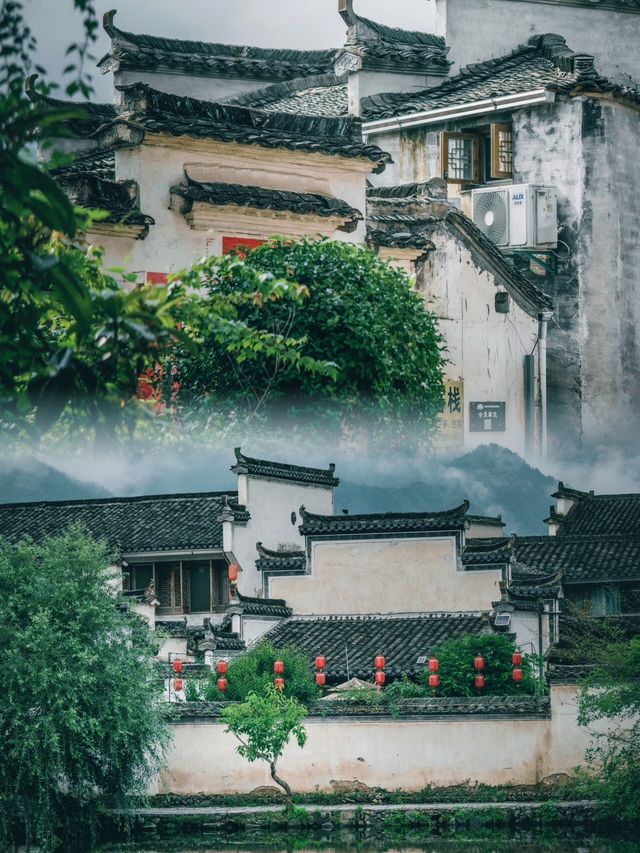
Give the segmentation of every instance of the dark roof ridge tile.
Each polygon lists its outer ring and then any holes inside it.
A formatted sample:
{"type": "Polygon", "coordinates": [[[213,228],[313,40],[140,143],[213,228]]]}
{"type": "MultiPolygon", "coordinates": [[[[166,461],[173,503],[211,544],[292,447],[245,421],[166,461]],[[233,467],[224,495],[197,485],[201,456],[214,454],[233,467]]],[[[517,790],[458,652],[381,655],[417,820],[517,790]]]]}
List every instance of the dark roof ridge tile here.
{"type": "Polygon", "coordinates": [[[419,519],[427,517],[458,517],[465,516],[470,505],[469,501],[464,500],[461,504],[448,510],[434,511],[399,512],[368,513],[360,514],[326,515],[317,514],[307,511],[304,506],[300,507],[300,515],[306,521],[315,519],[328,522],[335,521],[360,521],[394,519],[419,519]]]}
{"type": "Polygon", "coordinates": [[[345,74],[339,76],[334,73],[327,73],[319,75],[310,75],[283,82],[277,82],[256,90],[226,98],[221,102],[233,105],[258,108],[267,103],[278,100],[285,96],[298,91],[302,91],[309,88],[337,86],[346,83],[349,76],[345,74]]]}
{"type": "MultiPolygon", "coordinates": [[[[62,499],[51,501],[44,500],[40,501],[28,501],[4,503],[0,503],[1,508],[31,507],[44,505],[51,506],[97,505],[115,503],[122,503],[176,499],[189,499],[201,497],[209,498],[227,496],[237,498],[238,492],[231,490],[222,491],[156,494],[152,495],[112,496],[101,498],[73,499],[67,500],[62,499]]],[[[241,508],[238,504],[235,508],[241,508]]]]}
{"type": "Polygon", "coordinates": [[[330,463],[327,469],[323,469],[265,460],[249,457],[242,453],[241,447],[234,448],[237,462],[230,469],[236,473],[247,473],[254,476],[277,479],[284,479],[305,482],[312,484],[325,485],[334,488],[339,484],[339,479],[335,477],[335,463],[330,463]]]}

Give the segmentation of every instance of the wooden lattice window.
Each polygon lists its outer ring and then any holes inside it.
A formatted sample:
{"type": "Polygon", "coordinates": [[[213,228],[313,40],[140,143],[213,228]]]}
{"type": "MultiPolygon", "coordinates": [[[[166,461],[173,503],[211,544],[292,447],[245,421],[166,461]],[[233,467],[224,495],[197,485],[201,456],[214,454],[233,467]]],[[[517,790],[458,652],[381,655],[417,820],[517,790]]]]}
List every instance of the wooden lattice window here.
{"type": "Polygon", "coordinates": [[[513,128],[511,124],[496,124],[491,124],[491,177],[496,179],[505,178],[511,178],[513,173],[513,128]]]}
{"type": "Polygon", "coordinates": [[[480,154],[481,138],[476,134],[441,132],[440,137],[441,171],[442,177],[451,183],[466,183],[471,182],[480,183],[480,154]]]}

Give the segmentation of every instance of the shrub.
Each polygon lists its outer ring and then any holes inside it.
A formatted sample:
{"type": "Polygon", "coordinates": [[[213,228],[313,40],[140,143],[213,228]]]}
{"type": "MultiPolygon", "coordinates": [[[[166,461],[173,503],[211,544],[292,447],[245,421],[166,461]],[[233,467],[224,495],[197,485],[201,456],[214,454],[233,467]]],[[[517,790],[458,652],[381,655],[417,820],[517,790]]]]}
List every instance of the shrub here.
{"type": "Polygon", "coordinates": [[[212,674],[206,687],[205,698],[210,701],[219,701],[223,699],[234,701],[244,701],[251,691],[262,695],[267,685],[273,685],[274,677],[273,665],[276,660],[282,660],[284,664],[285,695],[292,696],[305,703],[314,702],[318,697],[318,690],[315,684],[308,659],[299,649],[293,647],[276,650],[272,643],[262,642],[250,651],[230,661],[227,677],[228,681],[228,691],[223,695],[217,688],[217,675],[212,674]]]}
{"type": "MultiPolygon", "coordinates": [[[[510,695],[535,693],[535,681],[530,660],[523,656],[522,668],[523,672],[523,679],[518,688],[512,678],[512,653],[517,650],[514,640],[508,635],[498,634],[483,634],[479,635],[466,635],[454,640],[447,640],[432,650],[432,654],[439,659],[440,688],[437,695],[448,696],[475,696],[478,692],[474,685],[474,659],[477,654],[485,658],[484,673],[486,684],[482,691],[482,695],[510,695]]],[[[428,673],[421,678],[423,684],[427,687],[428,673]]]]}

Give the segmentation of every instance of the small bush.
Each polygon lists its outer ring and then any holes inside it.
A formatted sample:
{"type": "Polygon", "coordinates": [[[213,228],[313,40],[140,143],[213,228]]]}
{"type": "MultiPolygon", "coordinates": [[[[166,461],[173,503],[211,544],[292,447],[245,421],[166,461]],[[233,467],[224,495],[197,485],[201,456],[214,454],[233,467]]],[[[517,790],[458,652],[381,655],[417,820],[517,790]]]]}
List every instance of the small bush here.
{"type": "MultiPolygon", "coordinates": [[[[439,659],[440,686],[436,695],[456,697],[478,695],[474,683],[474,657],[480,654],[485,660],[484,674],[486,685],[481,695],[530,695],[535,693],[535,682],[530,659],[523,657],[522,663],[523,679],[518,688],[512,677],[512,655],[516,648],[515,642],[508,635],[494,634],[482,634],[478,635],[466,635],[454,640],[447,640],[432,650],[433,656],[439,659]]],[[[420,679],[426,687],[428,683],[428,674],[424,674],[420,679]]]]}
{"type": "Polygon", "coordinates": [[[306,656],[298,649],[294,647],[276,650],[272,643],[261,643],[245,654],[239,656],[230,662],[227,675],[228,689],[224,695],[217,688],[217,676],[214,672],[210,677],[205,689],[205,699],[209,701],[244,701],[250,692],[254,692],[262,695],[266,687],[274,682],[274,672],[273,668],[275,660],[282,660],[284,664],[285,695],[292,696],[306,704],[314,702],[319,694],[306,656]]]}

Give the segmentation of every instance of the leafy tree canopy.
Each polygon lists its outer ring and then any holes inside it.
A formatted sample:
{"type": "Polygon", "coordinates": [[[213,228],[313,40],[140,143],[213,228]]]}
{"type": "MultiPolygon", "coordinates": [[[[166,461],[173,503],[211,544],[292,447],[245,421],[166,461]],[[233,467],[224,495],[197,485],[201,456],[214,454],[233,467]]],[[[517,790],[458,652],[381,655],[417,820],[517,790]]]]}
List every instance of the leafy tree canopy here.
{"type": "MultiPolygon", "coordinates": [[[[309,298],[302,303],[275,301],[259,306],[247,300],[238,311],[239,318],[253,328],[261,324],[273,334],[302,341],[303,357],[335,364],[336,373],[302,372],[273,352],[242,365],[213,337],[205,338],[197,352],[181,351],[175,359],[181,401],[187,408],[216,407],[223,401],[253,417],[266,419],[277,424],[291,415],[340,430],[362,421],[407,429],[416,428],[424,436],[433,424],[443,402],[442,340],[434,318],[426,311],[420,297],[412,291],[407,275],[382,261],[369,250],[341,242],[275,240],[247,253],[246,265],[262,274],[297,282],[308,290],[309,298]]],[[[209,294],[236,294],[245,291],[246,279],[234,265],[202,268],[209,294]]]]}
{"type": "Polygon", "coordinates": [[[129,796],[143,793],[157,770],[169,734],[164,720],[162,688],[150,658],[157,649],[148,626],[114,595],[112,561],[105,546],[92,540],[81,528],[75,526],[59,537],[37,545],[27,541],[13,547],[0,541],[0,642],[3,652],[3,696],[0,714],[0,848],[7,849],[14,843],[38,844],[40,850],[90,850],[103,809],[125,807],[129,796]]]}

